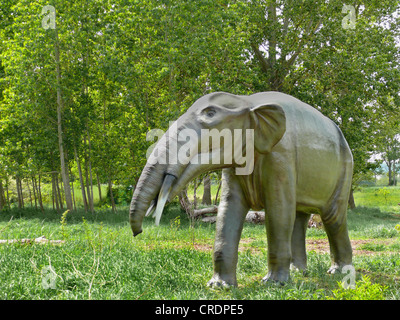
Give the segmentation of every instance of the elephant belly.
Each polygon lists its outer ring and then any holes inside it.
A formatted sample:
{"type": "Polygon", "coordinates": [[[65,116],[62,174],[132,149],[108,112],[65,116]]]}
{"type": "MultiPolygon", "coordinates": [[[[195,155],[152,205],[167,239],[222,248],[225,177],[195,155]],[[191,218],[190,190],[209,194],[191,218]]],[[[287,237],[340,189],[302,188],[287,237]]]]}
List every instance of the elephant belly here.
{"type": "Polygon", "coordinates": [[[321,209],[328,203],[335,191],[342,176],[343,165],[341,160],[339,148],[332,147],[327,150],[324,148],[315,148],[307,148],[298,160],[297,165],[296,201],[299,210],[303,207],[311,207],[321,209]]]}

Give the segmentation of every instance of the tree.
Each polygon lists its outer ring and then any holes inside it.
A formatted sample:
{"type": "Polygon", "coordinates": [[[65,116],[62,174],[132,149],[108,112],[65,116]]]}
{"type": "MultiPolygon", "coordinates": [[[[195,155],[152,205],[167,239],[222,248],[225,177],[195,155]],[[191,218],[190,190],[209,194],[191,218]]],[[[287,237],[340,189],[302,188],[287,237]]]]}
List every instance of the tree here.
{"type": "Polygon", "coordinates": [[[396,45],[395,39],[399,32],[399,19],[394,14],[399,8],[397,1],[370,2],[364,5],[357,1],[354,4],[355,18],[355,29],[342,28],[341,22],[345,16],[342,12],[343,1],[304,1],[300,3],[294,1],[265,0],[267,1],[251,1],[248,6],[244,6],[248,13],[243,21],[243,27],[247,30],[249,47],[253,54],[250,59],[252,69],[258,76],[253,86],[259,90],[276,90],[291,94],[315,107],[337,123],[343,132],[352,150],[354,159],[354,180],[373,166],[368,160],[374,151],[374,134],[379,124],[373,115],[384,112],[385,106],[378,103],[382,95],[388,95],[399,99],[400,75],[398,66],[399,56],[399,49],[396,45]]]}
{"type": "Polygon", "coordinates": [[[386,164],[388,168],[388,186],[397,185],[396,175],[399,169],[398,163],[400,162],[400,123],[399,119],[400,111],[395,105],[394,99],[390,97],[385,99],[383,96],[381,103],[387,104],[388,112],[380,114],[377,120],[381,124],[376,132],[376,149],[380,154],[383,160],[386,164]]]}
{"type": "Polygon", "coordinates": [[[203,193],[202,204],[207,205],[211,205],[211,179],[209,174],[206,174],[203,179],[203,183],[204,187],[203,193]]]}

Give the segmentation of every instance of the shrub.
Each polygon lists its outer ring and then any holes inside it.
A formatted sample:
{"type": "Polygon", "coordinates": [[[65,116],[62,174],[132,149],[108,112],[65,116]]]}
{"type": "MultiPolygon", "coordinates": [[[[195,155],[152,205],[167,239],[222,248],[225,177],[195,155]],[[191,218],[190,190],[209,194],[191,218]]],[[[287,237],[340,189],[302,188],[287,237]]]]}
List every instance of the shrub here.
{"type": "Polygon", "coordinates": [[[330,300],[385,300],[385,292],[387,289],[387,287],[376,283],[373,285],[369,276],[362,276],[362,279],[356,283],[356,287],[353,289],[349,288],[345,288],[342,282],[338,282],[339,289],[333,291],[333,296],[328,298],[330,300]]]}

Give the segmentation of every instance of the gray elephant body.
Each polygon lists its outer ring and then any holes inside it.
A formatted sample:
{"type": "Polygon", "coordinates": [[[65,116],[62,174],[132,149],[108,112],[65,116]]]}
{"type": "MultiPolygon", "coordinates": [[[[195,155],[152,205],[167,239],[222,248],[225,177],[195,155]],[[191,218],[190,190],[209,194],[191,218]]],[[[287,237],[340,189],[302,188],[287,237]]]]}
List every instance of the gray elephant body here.
{"type": "Polygon", "coordinates": [[[306,260],[305,237],[310,212],[320,213],[329,240],[331,251],[332,265],[328,272],[334,272],[339,268],[351,264],[352,252],[346,223],[347,205],[351,186],[353,161],[350,149],[341,131],[332,121],[310,106],[289,95],[276,92],[267,92],[246,96],[237,96],[225,93],[215,93],[200,98],[177,122],[179,130],[190,126],[198,131],[202,128],[254,129],[254,169],[249,175],[236,175],[235,170],[235,163],[228,165],[166,165],[162,168],[153,166],[146,166],[133,196],[130,213],[132,229],[135,235],[141,232],[141,221],[143,208],[139,209],[141,203],[147,209],[150,200],[173,198],[190,179],[203,172],[218,168],[223,168],[222,194],[218,211],[214,249],[214,275],[208,285],[237,285],[236,268],[238,256],[238,247],[245,217],[250,208],[257,210],[265,209],[268,246],[268,273],[264,280],[283,282],[288,280],[290,265],[297,269],[306,270],[306,260]],[[151,192],[147,190],[149,183],[161,185],[151,192]],[[159,171],[159,177],[149,177],[149,172],[159,171]],[[148,194],[146,199],[139,197],[142,191],[148,194]]]}
{"type": "Polygon", "coordinates": [[[336,201],[336,192],[338,188],[342,188],[343,182],[347,182],[347,193],[349,189],[352,173],[352,155],[340,129],[328,118],[312,107],[290,96],[275,92],[254,94],[248,98],[254,105],[265,104],[268,100],[282,106],[286,119],[286,131],[281,139],[268,154],[257,157],[255,162],[253,175],[240,176],[241,185],[252,208],[256,210],[264,208],[264,202],[265,196],[263,192],[265,185],[269,183],[271,174],[268,169],[278,166],[280,168],[285,165],[286,174],[290,174],[290,184],[295,183],[295,189],[296,209],[301,210],[305,207],[317,208],[321,213],[326,212],[325,208],[336,201]]]}

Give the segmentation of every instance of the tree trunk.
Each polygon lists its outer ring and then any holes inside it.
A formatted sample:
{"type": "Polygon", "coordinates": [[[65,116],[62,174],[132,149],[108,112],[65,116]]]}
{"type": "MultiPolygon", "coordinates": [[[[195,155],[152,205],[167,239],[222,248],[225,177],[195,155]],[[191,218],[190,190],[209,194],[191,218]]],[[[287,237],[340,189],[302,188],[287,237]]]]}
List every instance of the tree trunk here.
{"type": "Polygon", "coordinates": [[[23,206],[22,196],[21,185],[19,176],[16,176],[16,185],[17,191],[18,203],[18,207],[20,210],[23,206]]]}
{"type": "Polygon", "coordinates": [[[38,209],[37,202],[38,202],[37,198],[38,198],[36,190],[36,187],[33,175],[31,178],[33,192],[35,204],[35,209],[38,209]]]}
{"type": "Polygon", "coordinates": [[[55,173],[53,172],[51,173],[52,179],[52,193],[53,209],[56,209],[58,213],[59,212],[60,212],[59,202],[58,199],[56,183],[55,173]],[[55,208],[54,206],[55,203],[55,208]]]}
{"type": "Polygon", "coordinates": [[[392,161],[388,161],[388,176],[389,180],[388,182],[388,186],[392,186],[393,185],[392,176],[392,161]]]}
{"type": "Polygon", "coordinates": [[[187,195],[187,188],[186,188],[180,192],[179,196],[179,200],[181,207],[186,213],[191,220],[193,217],[194,211],[193,206],[189,199],[187,195]]]}
{"type": "Polygon", "coordinates": [[[220,179],[217,191],[214,202],[214,205],[217,205],[219,193],[221,188],[222,182],[220,179]]]}
{"type": "Polygon", "coordinates": [[[71,187],[72,193],[72,197],[74,210],[76,211],[76,203],[75,199],[74,186],[74,182],[71,182],[72,189],[71,187]]]}
{"type": "Polygon", "coordinates": [[[85,212],[89,211],[88,210],[88,206],[85,189],[84,182],[83,178],[82,171],[79,158],[77,152],[76,146],[74,144],[74,150],[75,162],[76,160],[79,176],[80,184],[81,188],[82,198],[84,206],[85,212]]]}
{"type": "Polygon", "coordinates": [[[350,190],[349,200],[348,204],[350,209],[352,209],[352,210],[356,208],[356,206],[354,198],[353,189],[350,190]]]}
{"type": "Polygon", "coordinates": [[[211,205],[211,181],[210,176],[208,173],[204,178],[203,180],[204,188],[202,202],[202,204],[207,205],[211,205]]]}
{"type": "Polygon", "coordinates": [[[27,185],[29,196],[29,197],[31,208],[33,208],[33,203],[31,190],[29,185],[29,181],[27,178],[27,185]]]}
{"type": "Polygon", "coordinates": [[[57,26],[55,29],[55,55],[56,69],[57,91],[57,117],[58,139],[59,151],[60,155],[61,173],[64,186],[64,190],[66,201],[67,209],[71,211],[73,210],[71,191],[70,187],[69,176],[68,163],[65,162],[64,151],[63,134],[62,123],[63,101],[61,91],[61,76],[60,63],[59,40],[57,26]]]}
{"type": "Polygon", "coordinates": [[[96,172],[96,176],[98,187],[99,201],[101,204],[102,200],[101,185],[99,178],[98,172],[97,174],[96,172]]]}
{"type": "Polygon", "coordinates": [[[88,142],[89,150],[88,154],[89,166],[89,171],[90,185],[91,197],[90,206],[90,210],[93,214],[94,210],[94,202],[93,183],[92,171],[91,160],[91,142],[89,130],[87,129],[88,142]]]}
{"type": "Polygon", "coordinates": [[[43,203],[42,204],[41,187],[40,185],[41,177],[39,173],[39,184],[34,176],[33,178],[32,176],[32,182],[34,187],[33,187],[36,193],[39,205],[40,208],[42,212],[44,212],[43,203]]]}
{"type": "Polygon", "coordinates": [[[110,194],[110,198],[113,212],[115,213],[116,211],[116,207],[113,194],[112,187],[112,182],[110,177],[108,180],[108,185],[110,194]]]}
{"type": "Polygon", "coordinates": [[[9,209],[11,209],[9,194],[9,181],[7,177],[6,184],[6,199],[8,206],[9,209]]]}
{"type": "Polygon", "coordinates": [[[40,207],[42,212],[44,212],[43,202],[42,200],[41,185],[41,176],[39,173],[38,186],[39,202],[40,207]]]}
{"type": "Polygon", "coordinates": [[[2,181],[0,178],[0,210],[2,210],[3,209],[5,205],[4,192],[2,181]]]}
{"type": "MultiPolygon", "coordinates": [[[[86,189],[88,200],[88,210],[89,208],[90,212],[93,212],[93,195],[91,192],[91,181],[89,178],[89,172],[91,177],[90,168],[90,161],[89,154],[87,148],[84,149],[86,149],[85,154],[85,173],[86,185],[86,189]]],[[[86,136],[84,139],[85,146],[87,145],[86,136]]]]}
{"type": "Polygon", "coordinates": [[[201,209],[194,210],[193,215],[194,218],[207,214],[217,214],[218,210],[218,207],[216,206],[212,206],[214,207],[210,207],[201,209]]]}
{"type": "Polygon", "coordinates": [[[60,182],[58,178],[58,173],[55,174],[55,179],[56,191],[58,192],[56,192],[61,210],[64,210],[63,199],[60,189],[60,185],[59,187],[60,182]]]}

